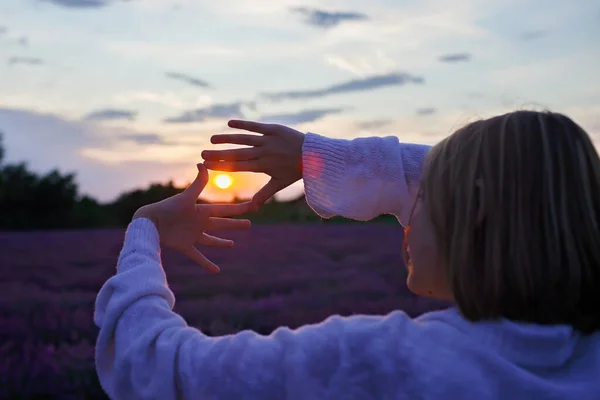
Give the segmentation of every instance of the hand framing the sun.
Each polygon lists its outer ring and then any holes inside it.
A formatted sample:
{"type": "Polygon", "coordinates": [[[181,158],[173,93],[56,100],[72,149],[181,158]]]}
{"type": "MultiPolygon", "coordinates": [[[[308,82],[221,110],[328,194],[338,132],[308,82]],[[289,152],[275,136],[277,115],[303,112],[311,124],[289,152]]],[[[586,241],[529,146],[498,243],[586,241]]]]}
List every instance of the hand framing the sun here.
{"type": "Polygon", "coordinates": [[[161,245],[181,252],[210,272],[216,273],[220,271],[219,267],[206,258],[195,246],[197,244],[215,247],[229,248],[233,246],[233,241],[212,236],[204,231],[209,230],[246,229],[250,227],[250,220],[223,218],[221,217],[240,215],[250,210],[251,206],[249,202],[237,204],[195,204],[198,198],[208,181],[208,172],[202,164],[198,164],[199,173],[193,183],[183,192],[159,202],[142,207],[135,213],[133,218],[147,218],[155,224],[159,233],[161,245]]]}
{"type": "Polygon", "coordinates": [[[294,183],[302,178],[302,150],[305,134],[283,125],[258,123],[249,121],[232,120],[227,124],[232,128],[263,134],[261,136],[250,134],[224,134],[212,136],[211,140],[212,144],[231,144],[251,146],[245,148],[221,150],[207,150],[202,152],[206,168],[213,170],[233,172],[237,171],[260,172],[267,174],[271,177],[270,181],[253,196],[252,205],[255,210],[278,192],[294,183]]]}

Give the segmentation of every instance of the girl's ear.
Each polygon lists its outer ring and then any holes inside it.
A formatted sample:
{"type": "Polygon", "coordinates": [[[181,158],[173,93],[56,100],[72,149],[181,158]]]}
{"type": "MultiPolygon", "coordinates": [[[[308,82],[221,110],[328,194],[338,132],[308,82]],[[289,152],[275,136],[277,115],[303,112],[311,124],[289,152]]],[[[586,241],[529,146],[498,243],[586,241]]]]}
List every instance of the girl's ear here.
{"type": "Polygon", "coordinates": [[[482,179],[478,178],[475,182],[475,196],[476,200],[475,203],[477,210],[477,214],[476,224],[481,225],[486,217],[485,204],[484,187],[482,179]]]}

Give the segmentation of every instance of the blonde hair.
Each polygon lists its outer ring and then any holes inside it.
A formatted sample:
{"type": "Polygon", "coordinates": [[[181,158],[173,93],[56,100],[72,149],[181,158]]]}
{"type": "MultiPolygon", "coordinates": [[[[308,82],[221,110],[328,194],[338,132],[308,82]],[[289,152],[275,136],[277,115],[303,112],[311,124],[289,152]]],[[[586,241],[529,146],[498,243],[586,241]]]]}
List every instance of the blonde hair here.
{"type": "Polygon", "coordinates": [[[447,268],[447,277],[454,299],[465,318],[474,321],[504,317],[516,321],[544,324],[568,324],[587,334],[600,329],[600,159],[588,135],[580,126],[564,115],[550,112],[517,111],[495,117],[470,123],[433,147],[427,157],[421,189],[425,206],[430,216],[440,254],[447,268]]]}

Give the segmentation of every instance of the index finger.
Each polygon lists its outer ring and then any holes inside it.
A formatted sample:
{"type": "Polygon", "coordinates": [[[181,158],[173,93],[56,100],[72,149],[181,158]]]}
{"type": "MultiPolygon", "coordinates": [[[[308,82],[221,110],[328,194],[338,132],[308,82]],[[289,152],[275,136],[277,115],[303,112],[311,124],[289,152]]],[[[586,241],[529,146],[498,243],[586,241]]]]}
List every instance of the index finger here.
{"type": "Polygon", "coordinates": [[[273,124],[259,123],[259,122],[240,120],[231,120],[228,122],[228,126],[235,129],[240,129],[252,132],[259,133],[266,135],[271,134],[273,129],[273,124]]]}
{"type": "Polygon", "coordinates": [[[205,269],[213,273],[219,273],[220,269],[218,266],[206,258],[198,249],[192,246],[186,250],[181,252],[205,269]]]}
{"type": "Polygon", "coordinates": [[[256,147],[264,144],[264,137],[262,136],[247,134],[219,134],[211,136],[211,144],[228,144],[241,145],[252,146],[256,147]]]}
{"type": "Polygon", "coordinates": [[[244,203],[232,204],[214,204],[210,205],[209,212],[211,217],[226,217],[240,215],[250,211],[252,208],[252,202],[245,202],[244,203]]]}

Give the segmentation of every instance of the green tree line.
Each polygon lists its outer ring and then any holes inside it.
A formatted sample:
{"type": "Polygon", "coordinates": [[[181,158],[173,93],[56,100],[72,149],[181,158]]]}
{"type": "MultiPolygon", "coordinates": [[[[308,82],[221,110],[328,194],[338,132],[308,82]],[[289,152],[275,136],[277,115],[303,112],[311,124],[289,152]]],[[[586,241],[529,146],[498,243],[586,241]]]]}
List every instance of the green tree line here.
{"type": "MultiPolygon", "coordinates": [[[[141,206],[162,200],[181,192],[184,188],[175,187],[173,182],[163,183],[154,183],[143,189],[136,189],[123,193],[110,203],[101,203],[89,196],[80,194],[76,180],[76,175],[72,173],[63,173],[55,169],[41,176],[29,170],[25,162],[14,164],[4,164],[5,151],[0,131],[0,230],[45,230],[126,227],[134,213],[141,206]]],[[[296,200],[287,202],[270,201],[257,212],[239,217],[249,219],[255,222],[270,223],[293,222],[323,222],[308,206],[303,196],[296,200]]],[[[383,216],[374,222],[396,222],[392,216],[383,216]]],[[[351,222],[342,218],[332,218],[328,223],[351,222]]]]}

